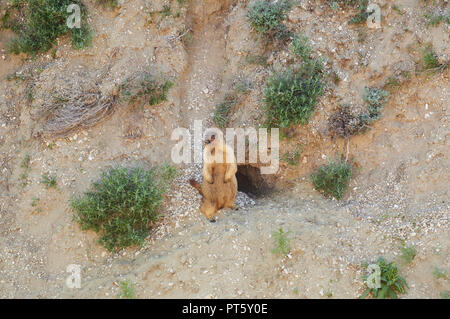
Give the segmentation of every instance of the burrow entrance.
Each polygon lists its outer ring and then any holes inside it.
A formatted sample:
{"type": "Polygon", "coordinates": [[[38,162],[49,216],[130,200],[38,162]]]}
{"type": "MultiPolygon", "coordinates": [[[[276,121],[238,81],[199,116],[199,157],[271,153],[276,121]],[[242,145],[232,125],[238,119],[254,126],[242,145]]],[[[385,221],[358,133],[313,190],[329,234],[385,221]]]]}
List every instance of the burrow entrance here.
{"type": "Polygon", "coordinates": [[[264,195],[268,193],[273,189],[272,182],[269,178],[264,175],[262,175],[259,168],[249,165],[238,165],[238,169],[236,175],[237,180],[238,184],[238,191],[243,192],[252,197],[258,197],[264,195]]]}

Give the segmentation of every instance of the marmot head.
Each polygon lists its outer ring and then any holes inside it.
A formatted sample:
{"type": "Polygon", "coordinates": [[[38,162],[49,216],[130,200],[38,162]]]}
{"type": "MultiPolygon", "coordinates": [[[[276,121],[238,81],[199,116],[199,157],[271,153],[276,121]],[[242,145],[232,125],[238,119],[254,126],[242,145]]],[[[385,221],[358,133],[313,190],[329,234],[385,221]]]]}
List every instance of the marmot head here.
{"type": "Polygon", "coordinates": [[[223,134],[221,130],[217,128],[209,128],[205,131],[204,136],[204,142],[206,147],[213,148],[218,144],[216,143],[223,143],[223,134]]]}

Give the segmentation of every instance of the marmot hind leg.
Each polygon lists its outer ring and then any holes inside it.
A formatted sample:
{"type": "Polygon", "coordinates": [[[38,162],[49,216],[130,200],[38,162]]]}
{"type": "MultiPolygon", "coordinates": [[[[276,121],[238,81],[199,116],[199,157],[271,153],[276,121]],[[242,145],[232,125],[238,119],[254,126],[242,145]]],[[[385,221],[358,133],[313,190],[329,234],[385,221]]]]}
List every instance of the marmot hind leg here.
{"type": "Polygon", "coordinates": [[[205,200],[206,201],[203,201],[200,207],[201,212],[205,215],[205,217],[211,221],[213,221],[216,214],[218,210],[215,204],[209,201],[205,200]]]}

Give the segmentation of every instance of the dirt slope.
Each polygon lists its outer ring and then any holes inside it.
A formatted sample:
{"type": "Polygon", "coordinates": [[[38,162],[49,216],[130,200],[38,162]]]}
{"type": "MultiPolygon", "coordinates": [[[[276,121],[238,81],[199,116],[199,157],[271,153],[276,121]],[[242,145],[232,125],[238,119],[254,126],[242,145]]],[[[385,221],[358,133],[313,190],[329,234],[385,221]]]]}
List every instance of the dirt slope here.
{"type": "Polygon", "coordinates": [[[266,78],[273,70],[287,67],[292,59],[288,47],[267,48],[251,32],[245,17],[249,1],[201,1],[193,0],[181,8],[174,0],[171,6],[181,14],[149,20],[149,13],[161,10],[167,1],[125,1],[120,9],[104,10],[92,1],[86,1],[90,14],[90,22],[96,33],[92,49],[73,51],[66,38],[60,39],[55,59],[46,54],[29,60],[6,53],[6,42],[14,35],[8,31],[0,31],[0,264],[0,297],[52,298],[56,297],[115,298],[119,291],[118,283],[127,278],[136,284],[137,297],[220,297],[355,298],[363,291],[361,262],[374,260],[381,255],[398,262],[401,273],[410,285],[406,298],[438,298],[441,292],[450,289],[448,279],[436,279],[433,275],[434,266],[449,270],[449,131],[450,69],[432,76],[412,75],[392,92],[381,117],[367,133],[350,139],[350,156],[356,167],[348,195],[340,202],[324,198],[313,190],[308,178],[313,169],[346,150],[345,140],[331,140],[327,131],[327,119],[339,104],[362,107],[361,91],[364,86],[382,86],[390,76],[415,71],[421,51],[410,46],[431,42],[440,59],[449,60],[448,24],[427,28],[422,12],[426,9],[418,1],[400,0],[395,2],[405,13],[400,16],[387,1],[381,1],[384,22],[382,30],[366,30],[365,41],[358,41],[359,28],[346,24],[352,10],[334,11],[322,1],[299,1],[288,14],[287,26],[296,31],[304,30],[312,42],[316,54],[328,58],[327,69],[337,72],[341,82],[329,85],[310,124],[294,128],[294,140],[282,142],[281,152],[288,152],[297,143],[305,144],[297,167],[283,163],[277,177],[277,192],[251,200],[244,194],[239,194],[239,211],[224,211],[215,224],[208,223],[197,210],[200,198],[187,184],[187,178],[200,177],[198,165],[180,166],[181,175],[167,196],[163,219],[142,249],[131,248],[112,255],[98,244],[96,233],[81,231],[68,207],[70,197],[86,190],[101,170],[119,164],[149,166],[170,159],[172,129],[189,126],[198,118],[205,126],[211,123],[214,109],[236,81],[246,81],[251,88],[233,109],[229,126],[239,127],[257,125],[261,120],[261,95],[266,78]],[[106,96],[115,96],[121,83],[134,74],[148,69],[167,76],[175,83],[166,102],[154,107],[135,108],[119,102],[114,112],[97,125],[74,131],[63,137],[43,136],[38,110],[60,89],[77,92],[94,87],[106,96]],[[272,254],[273,240],[271,233],[280,227],[291,232],[291,253],[285,258],[272,254]],[[82,289],[68,289],[65,284],[68,264],[80,264],[82,269],[82,289]],[[402,265],[398,255],[401,241],[416,247],[418,254],[411,265],[402,265]],[[46,189],[40,182],[41,174],[57,174],[58,190],[46,189]],[[248,54],[266,56],[267,66],[244,63],[248,54]],[[6,81],[5,76],[14,72],[26,75],[24,81],[6,81]],[[27,154],[30,158],[29,169],[21,165],[27,154]]]}

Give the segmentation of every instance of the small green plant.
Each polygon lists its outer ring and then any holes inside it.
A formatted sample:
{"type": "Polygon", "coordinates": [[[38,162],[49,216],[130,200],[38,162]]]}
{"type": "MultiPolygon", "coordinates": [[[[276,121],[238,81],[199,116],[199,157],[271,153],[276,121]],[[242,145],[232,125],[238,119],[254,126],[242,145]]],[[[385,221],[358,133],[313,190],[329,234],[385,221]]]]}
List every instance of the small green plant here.
{"type": "Polygon", "coordinates": [[[368,2],[370,1],[366,0],[358,0],[354,1],[346,1],[348,2],[352,2],[356,7],[358,9],[358,13],[352,17],[349,21],[349,24],[357,24],[365,22],[369,16],[369,15],[373,13],[374,12],[367,12],[368,2]]]}
{"type": "Polygon", "coordinates": [[[431,26],[434,27],[438,26],[441,22],[445,22],[448,24],[450,24],[450,14],[444,15],[446,14],[439,14],[427,13],[423,15],[426,18],[427,22],[427,26],[431,26]]]}
{"type": "Polygon", "coordinates": [[[73,48],[80,49],[90,45],[92,37],[92,33],[86,21],[86,7],[78,0],[15,0],[11,6],[6,9],[6,12],[2,19],[2,26],[10,29],[15,32],[18,36],[11,41],[9,45],[9,50],[14,54],[25,53],[33,56],[37,54],[45,52],[51,49],[55,43],[58,37],[66,34],[70,35],[73,48]],[[81,28],[68,28],[67,21],[72,12],[67,12],[67,7],[72,4],[77,4],[81,10],[81,28]]]}
{"type": "Polygon", "coordinates": [[[22,160],[21,165],[21,167],[25,169],[29,169],[30,161],[31,159],[29,154],[26,154],[22,160]]]}
{"type": "Polygon", "coordinates": [[[424,70],[435,69],[439,67],[440,65],[438,59],[431,46],[427,46],[427,47],[423,49],[423,66],[424,70]]]}
{"type": "Polygon", "coordinates": [[[256,55],[248,54],[245,58],[245,63],[252,65],[256,65],[267,66],[267,57],[266,57],[263,55],[256,55]]]}
{"type": "Polygon", "coordinates": [[[398,13],[398,14],[403,15],[404,13],[397,5],[393,5],[392,8],[392,9],[398,13]]]}
{"type": "Polygon", "coordinates": [[[133,283],[131,281],[127,280],[125,281],[121,281],[120,283],[120,287],[121,291],[119,295],[120,298],[131,299],[135,299],[136,297],[135,287],[133,283]]]}
{"type": "Polygon", "coordinates": [[[99,242],[111,251],[116,251],[122,248],[133,245],[141,245],[148,234],[152,225],[157,219],[163,199],[163,195],[166,191],[170,182],[176,175],[176,169],[168,164],[148,171],[141,168],[116,168],[102,172],[100,179],[92,185],[91,189],[83,195],[72,198],[70,204],[75,213],[74,218],[81,226],[83,230],[92,229],[100,234],[99,242]]]}
{"type": "Polygon", "coordinates": [[[282,73],[277,73],[271,76],[268,81],[264,93],[264,99],[267,125],[276,126],[283,128],[299,124],[306,125],[314,112],[318,97],[323,93],[325,85],[325,80],[323,75],[321,62],[317,60],[308,60],[302,64],[298,70],[291,69],[282,73]]]}
{"type": "Polygon", "coordinates": [[[433,274],[433,276],[437,279],[447,279],[447,274],[445,270],[443,269],[437,268],[439,267],[434,267],[433,274]]]}
{"type": "Polygon", "coordinates": [[[272,232],[272,238],[273,236],[275,242],[275,246],[272,250],[273,255],[274,254],[280,255],[283,257],[287,256],[289,254],[290,250],[290,241],[289,237],[288,237],[290,233],[289,231],[287,232],[283,231],[282,227],[281,227],[276,231],[272,232]]]}
{"type": "Polygon", "coordinates": [[[384,85],[383,84],[383,88],[389,89],[390,88],[396,88],[400,86],[401,84],[401,82],[396,77],[392,76],[390,76],[386,81],[384,85]]]}
{"type": "Polygon", "coordinates": [[[286,16],[286,12],[290,9],[291,5],[290,1],[286,0],[282,0],[277,2],[271,2],[264,0],[260,0],[249,7],[247,14],[247,18],[253,30],[259,34],[269,39],[278,38],[286,38],[288,33],[285,26],[282,23],[286,16]]]}
{"type": "Polygon", "coordinates": [[[330,132],[336,136],[349,138],[350,136],[365,132],[374,121],[381,117],[382,111],[390,93],[382,89],[374,87],[365,88],[363,94],[363,98],[367,110],[357,114],[352,113],[348,106],[341,106],[338,111],[331,115],[328,122],[330,132]]]}
{"type": "Polygon", "coordinates": [[[440,63],[437,56],[434,51],[432,46],[430,45],[429,45],[422,49],[423,54],[422,63],[422,72],[427,72],[436,73],[445,70],[450,64],[448,61],[444,62],[445,63],[440,63]]]}
{"type": "Polygon", "coordinates": [[[412,262],[415,257],[417,253],[416,249],[412,246],[407,247],[403,246],[401,246],[400,249],[401,253],[400,257],[403,261],[404,263],[409,264],[412,262]]]}
{"type": "Polygon", "coordinates": [[[56,175],[50,175],[44,174],[41,176],[41,180],[40,183],[45,185],[46,189],[52,188],[56,189],[57,187],[57,179],[56,175]]]}
{"type": "Polygon", "coordinates": [[[338,200],[342,199],[343,195],[347,191],[350,179],[352,175],[352,169],[351,165],[347,162],[342,160],[335,160],[337,161],[332,161],[327,165],[321,167],[314,172],[311,177],[312,182],[316,190],[322,193],[326,196],[332,196],[338,200]]]}
{"type": "Polygon", "coordinates": [[[32,200],[31,205],[32,207],[36,207],[40,199],[37,197],[33,197],[32,200]]]}
{"type": "Polygon", "coordinates": [[[98,0],[96,1],[104,7],[116,8],[119,7],[119,3],[118,0],[98,0]]]}
{"type": "Polygon", "coordinates": [[[222,103],[218,104],[216,107],[214,114],[213,119],[215,123],[219,128],[223,128],[227,126],[228,120],[228,115],[231,109],[236,103],[237,99],[232,95],[227,95],[222,103]]]}
{"type": "Polygon", "coordinates": [[[281,159],[286,162],[290,165],[293,166],[297,166],[298,160],[303,150],[304,145],[302,144],[297,144],[292,151],[284,154],[281,159]]]}
{"type": "Polygon", "coordinates": [[[357,24],[362,23],[366,21],[371,12],[367,12],[367,9],[369,2],[368,0],[328,0],[329,3],[330,1],[330,7],[334,10],[340,9],[339,8],[339,4],[343,5],[341,6],[353,7],[358,10],[357,14],[352,16],[349,22],[349,24],[357,24]]]}
{"type": "Polygon", "coordinates": [[[155,79],[155,77],[146,72],[139,76],[135,79],[131,80],[127,79],[121,86],[121,94],[129,104],[134,104],[137,100],[141,106],[147,105],[151,106],[156,105],[167,100],[167,96],[169,89],[173,86],[173,82],[167,80],[159,81],[155,79]]]}
{"type": "Polygon", "coordinates": [[[294,55],[300,57],[305,61],[309,59],[312,52],[312,49],[308,38],[304,33],[300,33],[295,35],[292,43],[292,48],[291,50],[294,55]]]}
{"type": "Polygon", "coordinates": [[[249,90],[250,85],[243,81],[238,81],[233,84],[233,90],[225,95],[223,102],[217,105],[213,116],[213,120],[218,127],[222,128],[226,127],[228,121],[228,117],[231,110],[238,102],[241,95],[247,93],[249,90]]]}
{"type": "Polygon", "coordinates": [[[171,11],[171,6],[169,5],[163,5],[163,9],[159,12],[165,17],[170,16],[172,14],[171,11]]]}
{"type": "Polygon", "coordinates": [[[443,299],[450,299],[450,291],[443,291],[440,293],[440,297],[443,299]]]}
{"type": "MultiPolygon", "coordinates": [[[[398,274],[398,270],[396,264],[393,262],[388,263],[383,257],[379,257],[376,264],[380,270],[380,287],[376,287],[372,288],[368,286],[364,293],[359,298],[366,298],[369,294],[373,297],[378,299],[393,298],[397,298],[397,295],[405,293],[408,286],[405,279],[398,274]]],[[[367,280],[369,279],[369,275],[364,275],[363,279],[367,286],[367,280]]],[[[367,263],[364,267],[368,267],[367,263]]]]}
{"type": "Polygon", "coordinates": [[[389,94],[387,91],[374,87],[369,88],[365,88],[363,94],[363,100],[367,103],[368,115],[370,122],[371,122],[381,117],[381,111],[387,101],[389,94]]]}

